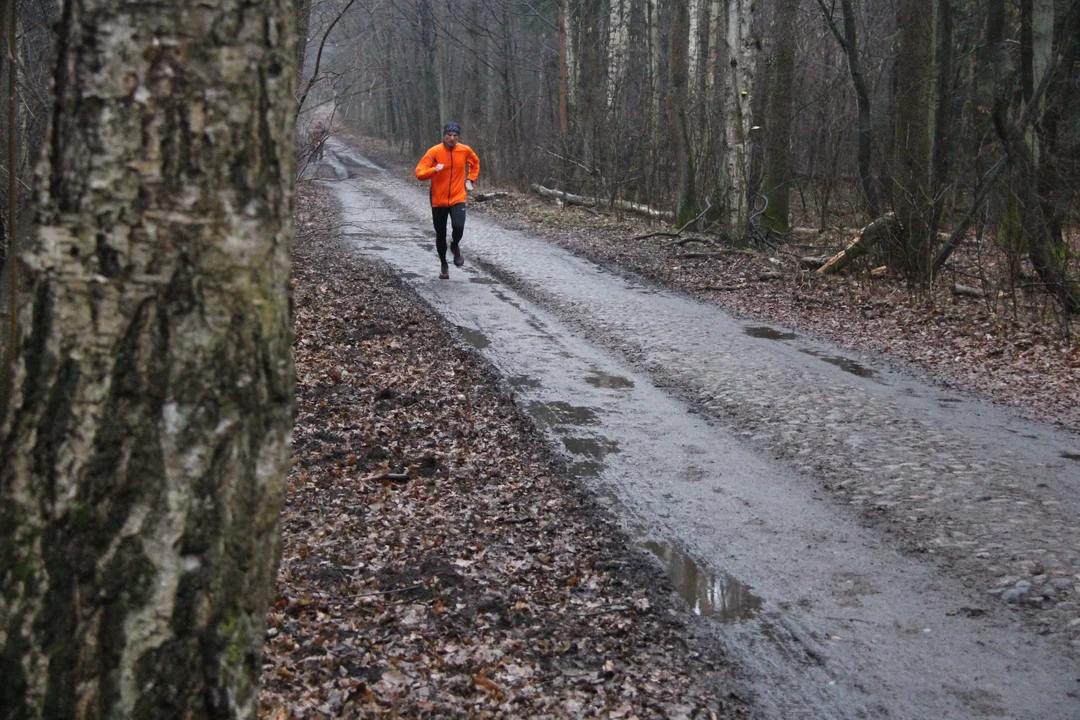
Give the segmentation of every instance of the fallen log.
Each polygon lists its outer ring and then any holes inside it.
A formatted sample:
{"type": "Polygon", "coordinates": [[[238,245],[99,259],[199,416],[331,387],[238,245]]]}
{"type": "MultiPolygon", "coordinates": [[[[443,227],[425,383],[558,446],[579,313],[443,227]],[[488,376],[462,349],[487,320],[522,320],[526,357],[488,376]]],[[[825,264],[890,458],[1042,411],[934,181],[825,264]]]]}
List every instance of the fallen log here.
{"type": "Polygon", "coordinates": [[[952,291],[954,295],[972,297],[981,299],[985,297],[985,293],[982,289],[957,283],[953,287],[952,291]]]}
{"type": "Polygon", "coordinates": [[[876,244],[889,234],[899,230],[899,224],[894,214],[890,212],[867,225],[846,248],[835,255],[826,263],[817,270],[817,274],[828,274],[833,273],[843,268],[855,258],[865,254],[876,244]]]}
{"type": "Polygon", "coordinates": [[[509,197],[510,193],[506,191],[492,191],[488,192],[481,192],[473,194],[469,199],[479,202],[484,202],[489,200],[509,197]]]}
{"type": "Polygon", "coordinates": [[[656,219],[669,220],[674,219],[674,213],[655,209],[648,206],[623,200],[607,201],[592,197],[577,195],[547,188],[538,184],[532,184],[531,189],[544,197],[560,200],[568,205],[576,206],[593,207],[599,205],[608,205],[614,208],[656,219]]]}
{"type": "Polygon", "coordinates": [[[783,275],[781,271],[762,271],[758,276],[759,281],[768,281],[782,279],[783,275]]]}

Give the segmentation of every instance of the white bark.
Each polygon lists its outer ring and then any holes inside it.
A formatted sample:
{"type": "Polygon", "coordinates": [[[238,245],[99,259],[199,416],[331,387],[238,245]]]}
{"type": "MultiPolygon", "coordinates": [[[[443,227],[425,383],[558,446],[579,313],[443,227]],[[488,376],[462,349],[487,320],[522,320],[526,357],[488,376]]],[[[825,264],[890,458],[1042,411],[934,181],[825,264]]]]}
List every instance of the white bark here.
{"type": "Polygon", "coordinates": [[[698,82],[700,65],[700,28],[699,24],[701,13],[701,0],[689,0],[689,27],[688,50],[688,90],[691,96],[695,95],[699,86],[698,82]]]}
{"type": "Polygon", "coordinates": [[[751,95],[757,57],[757,46],[752,34],[755,9],[753,0],[724,0],[726,4],[725,46],[728,62],[724,65],[726,80],[722,103],[722,114],[725,132],[723,169],[722,198],[726,229],[734,238],[742,238],[746,233],[749,209],[747,196],[750,166],[749,135],[751,124],[751,95]]]}
{"type": "Polygon", "coordinates": [[[614,106],[617,96],[623,84],[628,50],[630,14],[630,0],[610,0],[609,31],[609,42],[607,98],[607,104],[609,108],[614,106]]]}
{"type": "Polygon", "coordinates": [[[35,230],[20,253],[19,344],[12,377],[0,378],[0,590],[0,716],[89,720],[135,717],[254,718],[266,612],[278,558],[278,517],[284,495],[293,399],[289,290],[295,89],[295,16],[286,1],[203,0],[190,4],[128,4],[105,0],[65,0],[59,24],[50,134],[39,166],[35,230]]]}
{"type": "Polygon", "coordinates": [[[660,121],[660,104],[662,79],[660,74],[661,54],[659,0],[647,0],[648,22],[648,60],[650,91],[650,117],[654,125],[660,121]]]}

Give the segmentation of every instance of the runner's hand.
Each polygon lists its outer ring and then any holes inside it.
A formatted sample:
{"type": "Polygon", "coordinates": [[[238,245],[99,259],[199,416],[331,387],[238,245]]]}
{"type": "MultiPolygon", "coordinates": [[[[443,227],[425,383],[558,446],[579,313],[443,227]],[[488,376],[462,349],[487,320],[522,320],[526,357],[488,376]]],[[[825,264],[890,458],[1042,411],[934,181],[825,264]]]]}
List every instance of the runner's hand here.
{"type": "Polygon", "coordinates": [[[444,169],[444,165],[440,163],[434,167],[435,172],[438,172],[444,169]]]}
{"type": "Polygon", "coordinates": [[[473,184],[471,180],[467,179],[466,178],[465,184],[465,188],[466,190],[471,192],[473,189],[473,184]]]}

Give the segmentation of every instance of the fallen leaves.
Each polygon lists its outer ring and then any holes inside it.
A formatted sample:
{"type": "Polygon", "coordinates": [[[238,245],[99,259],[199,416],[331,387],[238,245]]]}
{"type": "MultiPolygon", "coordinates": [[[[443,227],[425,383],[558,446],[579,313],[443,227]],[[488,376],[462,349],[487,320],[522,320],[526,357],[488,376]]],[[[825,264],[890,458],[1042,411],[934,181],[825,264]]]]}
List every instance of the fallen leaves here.
{"type": "MultiPolygon", "coordinates": [[[[740,716],[744,710],[725,701],[722,660],[706,649],[688,658],[686,632],[666,581],[651,563],[626,548],[630,545],[579,489],[562,478],[543,441],[485,365],[455,345],[436,317],[395,280],[330,240],[310,232],[297,245],[295,268],[297,404],[293,462],[283,520],[283,556],[278,578],[278,599],[268,615],[261,703],[263,718],[460,717],[675,717],[684,708],[694,718],[740,716]]],[[[333,210],[322,197],[304,190],[297,207],[300,218],[333,210]]]]}

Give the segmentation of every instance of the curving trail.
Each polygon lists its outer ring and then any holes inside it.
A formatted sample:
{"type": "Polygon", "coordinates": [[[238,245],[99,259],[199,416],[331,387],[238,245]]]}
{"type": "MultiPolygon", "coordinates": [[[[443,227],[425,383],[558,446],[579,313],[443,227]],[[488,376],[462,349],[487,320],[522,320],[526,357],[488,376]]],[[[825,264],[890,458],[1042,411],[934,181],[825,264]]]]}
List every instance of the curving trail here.
{"type": "Polygon", "coordinates": [[[915,382],[902,373],[778,329],[746,324],[717,309],[648,285],[472,214],[462,245],[468,264],[440,282],[425,191],[378,169],[334,139],[322,175],[330,175],[357,250],[389,263],[514,385],[521,402],[565,449],[573,468],[666,568],[695,613],[702,614],[770,718],[899,718],[1080,717],[1080,438],[1016,418],[1008,411],[915,382]]]}

